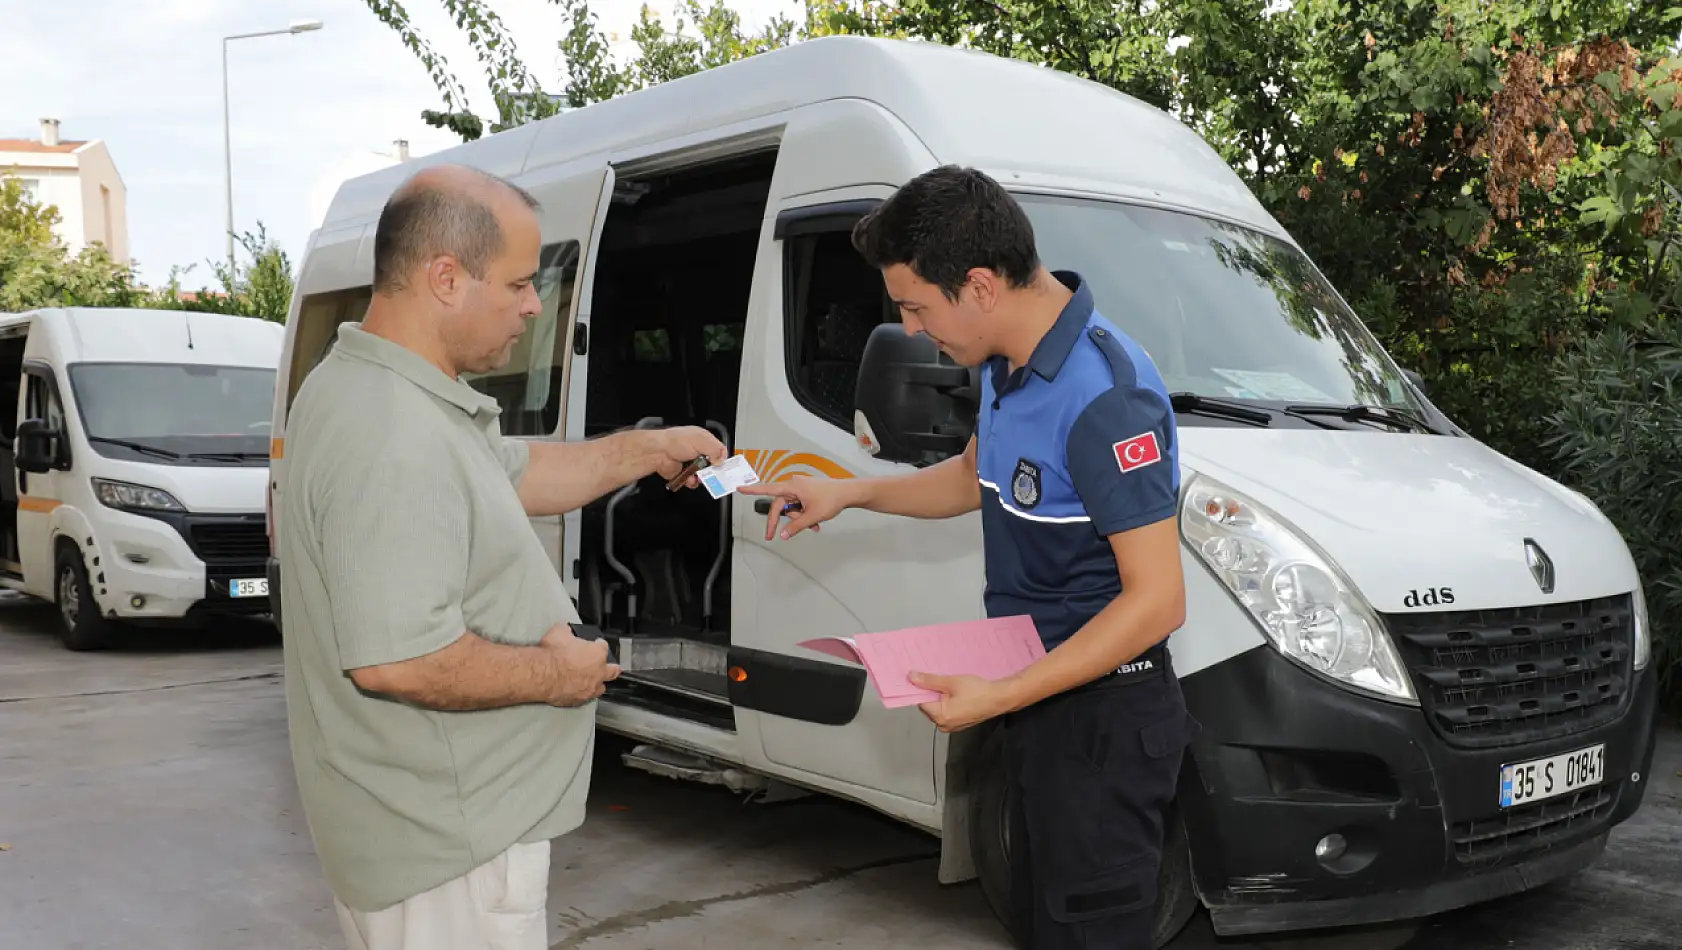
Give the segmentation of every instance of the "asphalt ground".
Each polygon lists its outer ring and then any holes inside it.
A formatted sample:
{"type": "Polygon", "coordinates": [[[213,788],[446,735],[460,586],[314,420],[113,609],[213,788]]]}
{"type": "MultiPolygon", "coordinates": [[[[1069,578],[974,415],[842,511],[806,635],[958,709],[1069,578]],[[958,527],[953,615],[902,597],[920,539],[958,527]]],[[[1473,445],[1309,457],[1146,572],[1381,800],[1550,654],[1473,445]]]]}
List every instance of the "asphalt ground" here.
{"type": "MultiPolygon", "coordinates": [[[[233,623],[197,634],[146,630],[109,652],[70,654],[54,638],[51,609],[10,597],[0,600],[0,948],[7,950],[294,948],[343,948],[299,805],[289,759],[278,636],[261,622],[233,623]]],[[[602,737],[585,827],[554,843],[550,903],[550,940],[563,950],[694,950],[698,948],[1007,948],[974,882],[948,887],[937,884],[935,840],[860,807],[820,796],[756,805],[717,788],[657,778],[622,766],[623,742],[602,737]]],[[[1200,914],[1173,949],[1244,948],[1278,950],[1647,950],[1682,947],[1682,732],[1666,729],[1642,811],[1614,832],[1608,851],[1591,870],[1525,894],[1410,924],[1256,940],[1217,940],[1200,914]]]]}

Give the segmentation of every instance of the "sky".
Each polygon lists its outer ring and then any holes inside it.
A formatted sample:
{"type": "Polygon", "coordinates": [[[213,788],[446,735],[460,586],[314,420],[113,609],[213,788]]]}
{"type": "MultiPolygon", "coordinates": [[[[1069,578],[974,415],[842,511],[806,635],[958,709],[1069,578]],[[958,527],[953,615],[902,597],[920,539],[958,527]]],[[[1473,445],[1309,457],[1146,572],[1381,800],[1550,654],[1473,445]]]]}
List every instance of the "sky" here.
{"type": "MultiPolygon", "coordinates": [[[[130,248],[142,283],[164,284],[172,265],[193,266],[181,281],[188,290],[214,283],[210,262],[226,257],[221,37],[286,27],[296,19],[319,19],[321,31],[237,40],[227,44],[234,231],[254,231],[260,221],[297,264],[336,187],[346,178],[393,163],[394,140],[406,139],[413,157],[459,144],[459,138],[422,122],[421,110],[441,107],[441,98],[417,58],[359,0],[0,0],[0,138],[37,138],[42,117],[59,118],[65,140],[103,139],[126,186],[130,248]]],[[[523,60],[548,91],[560,92],[564,67],[557,50],[563,20],[552,0],[487,0],[514,37],[523,60]]],[[[439,0],[401,0],[417,29],[447,60],[476,114],[494,115],[480,64],[439,0]]],[[[619,34],[625,54],[634,50],[626,40],[643,0],[597,0],[591,5],[604,31],[619,34]]],[[[800,0],[727,0],[751,29],[780,13],[796,18],[800,0]]],[[[674,0],[650,0],[669,26],[674,0]]]]}

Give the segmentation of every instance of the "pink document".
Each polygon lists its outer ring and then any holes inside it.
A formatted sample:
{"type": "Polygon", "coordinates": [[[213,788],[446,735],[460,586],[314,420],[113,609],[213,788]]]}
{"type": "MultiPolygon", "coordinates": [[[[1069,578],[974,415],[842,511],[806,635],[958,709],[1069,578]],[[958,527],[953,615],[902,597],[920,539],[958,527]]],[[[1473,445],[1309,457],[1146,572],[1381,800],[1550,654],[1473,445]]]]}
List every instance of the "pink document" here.
{"type": "Polygon", "coordinates": [[[913,671],[943,675],[970,674],[993,680],[1014,675],[1046,654],[1032,619],[1024,615],[984,620],[959,622],[846,637],[830,637],[803,641],[799,645],[844,660],[863,664],[887,709],[940,700],[940,694],[913,686],[907,676],[913,671]]]}

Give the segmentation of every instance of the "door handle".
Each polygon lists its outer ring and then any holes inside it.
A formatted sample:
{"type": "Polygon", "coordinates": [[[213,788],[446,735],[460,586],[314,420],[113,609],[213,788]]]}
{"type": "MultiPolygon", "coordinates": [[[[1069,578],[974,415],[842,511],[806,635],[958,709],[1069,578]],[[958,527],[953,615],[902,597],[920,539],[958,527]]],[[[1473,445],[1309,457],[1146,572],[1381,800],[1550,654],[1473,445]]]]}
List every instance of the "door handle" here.
{"type": "MultiPolygon", "coordinates": [[[[755,512],[762,515],[770,515],[772,499],[768,497],[760,497],[755,500],[754,507],[755,512]]],[[[799,512],[803,510],[799,501],[793,500],[785,503],[782,510],[785,515],[799,512]]]]}

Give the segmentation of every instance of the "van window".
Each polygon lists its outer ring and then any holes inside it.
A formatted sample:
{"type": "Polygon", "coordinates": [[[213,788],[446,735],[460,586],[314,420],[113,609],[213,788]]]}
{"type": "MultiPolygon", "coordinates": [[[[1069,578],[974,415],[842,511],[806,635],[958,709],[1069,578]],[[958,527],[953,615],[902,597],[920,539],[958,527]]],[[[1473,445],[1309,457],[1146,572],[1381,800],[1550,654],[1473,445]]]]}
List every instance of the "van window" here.
{"type": "Polygon", "coordinates": [[[575,240],[554,243],[543,248],[536,288],[543,303],[541,313],[531,321],[514,348],[507,365],[491,374],[462,375],[469,385],[497,400],[502,411],[501,424],[504,436],[546,436],[555,433],[559,423],[567,349],[570,343],[581,244],[575,240]]]}
{"type": "Polygon", "coordinates": [[[1225,399],[1251,400],[1269,404],[1375,404],[1421,411],[1401,377],[1374,338],[1299,249],[1278,238],[1193,214],[1096,200],[1023,195],[1019,198],[1033,225],[1041,257],[1049,268],[1079,271],[1090,283],[1099,311],[1136,340],[1155,362],[1169,388],[1225,399]]]}
{"type": "MultiPolygon", "coordinates": [[[[554,243],[544,248],[536,284],[543,311],[528,324],[503,368],[490,374],[464,374],[462,378],[479,391],[496,399],[503,412],[501,424],[505,435],[550,435],[558,428],[566,347],[570,340],[580,246],[576,240],[554,243]]],[[[362,287],[310,295],[300,305],[288,399],[289,407],[304,379],[330,352],[342,323],[362,321],[371,300],[371,287],[362,287]]]]}
{"type": "Polygon", "coordinates": [[[864,349],[872,330],[883,322],[899,323],[899,315],[889,302],[880,273],[868,265],[852,246],[849,233],[837,230],[789,238],[785,313],[786,367],[791,388],[798,401],[815,415],[851,433],[853,425],[855,387],[864,349]]]}
{"type": "Polygon", "coordinates": [[[155,462],[234,464],[264,464],[268,460],[270,429],[276,371],[260,367],[162,363],[74,363],[68,367],[69,384],[88,440],[98,454],[113,458],[155,462]]]}
{"type": "Polygon", "coordinates": [[[28,388],[26,396],[26,419],[44,419],[52,429],[62,430],[64,423],[62,408],[43,370],[32,370],[28,376],[28,388]]]}
{"type": "Polygon", "coordinates": [[[346,322],[359,322],[365,314],[371,300],[371,287],[364,287],[307,295],[300,305],[287,393],[287,408],[294,401],[304,379],[325,357],[336,340],[339,325],[346,322]]]}

